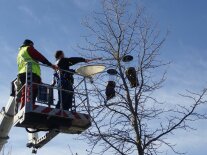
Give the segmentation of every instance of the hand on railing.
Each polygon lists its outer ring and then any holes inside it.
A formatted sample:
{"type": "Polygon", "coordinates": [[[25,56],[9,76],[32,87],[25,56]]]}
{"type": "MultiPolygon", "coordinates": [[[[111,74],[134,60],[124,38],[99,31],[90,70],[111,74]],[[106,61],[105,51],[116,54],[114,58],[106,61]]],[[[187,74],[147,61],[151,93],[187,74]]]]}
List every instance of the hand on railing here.
{"type": "Polygon", "coordinates": [[[56,65],[52,65],[51,67],[55,70],[59,70],[59,67],[56,65]]]}

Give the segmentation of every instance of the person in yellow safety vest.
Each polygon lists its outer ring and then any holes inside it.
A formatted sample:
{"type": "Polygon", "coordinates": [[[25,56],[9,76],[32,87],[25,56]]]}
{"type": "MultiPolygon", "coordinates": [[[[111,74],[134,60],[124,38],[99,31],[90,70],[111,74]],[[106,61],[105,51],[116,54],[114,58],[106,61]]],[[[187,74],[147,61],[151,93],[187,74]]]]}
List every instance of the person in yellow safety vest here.
{"type": "MultiPolygon", "coordinates": [[[[30,40],[26,39],[23,43],[24,44],[20,47],[19,52],[17,57],[18,71],[18,77],[22,85],[24,85],[26,82],[26,78],[27,62],[32,62],[32,81],[36,83],[41,83],[41,71],[39,63],[40,62],[49,66],[55,70],[58,69],[57,65],[54,65],[47,60],[44,56],[33,47],[34,45],[34,43],[30,40]]],[[[33,103],[34,105],[38,92],[37,85],[34,85],[34,83],[32,88],[33,96],[33,103]]],[[[21,104],[20,108],[22,109],[24,107],[25,103],[25,88],[22,88],[21,103],[21,104]]],[[[27,91],[29,91],[28,89],[27,91]]]]}

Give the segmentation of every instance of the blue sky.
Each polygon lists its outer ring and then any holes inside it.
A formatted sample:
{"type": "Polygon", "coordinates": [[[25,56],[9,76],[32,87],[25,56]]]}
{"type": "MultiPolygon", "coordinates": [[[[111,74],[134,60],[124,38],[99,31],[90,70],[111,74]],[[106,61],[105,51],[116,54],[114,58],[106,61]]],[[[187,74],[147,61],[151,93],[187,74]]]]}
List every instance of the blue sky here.
{"type": "MultiPolygon", "coordinates": [[[[9,84],[15,77],[17,73],[16,60],[18,49],[25,38],[31,38],[35,43],[35,47],[45,55],[50,61],[54,61],[53,55],[56,50],[61,49],[65,51],[67,56],[75,56],[79,55],[73,49],[80,40],[80,36],[87,32],[81,24],[81,21],[94,10],[99,9],[99,0],[8,0],[0,0],[0,52],[1,56],[0,67],[0,107],[5,106],[9,96],[9,84]]],[[[151,15],[154,21],[157,22],[160,28],[164,32],[169,29],[170,33],[165,44],[161,50],[163,59],[172,61],[168,71],[168,79],[165,86],[159,92],[160,98],[163,100],[182,104],[183,99],[178,96],[178,93],[182,93],[187,89],[195,91],[199,91],[207,86],[207,42],[207,1],[203,0],[140,0],[141,4],[145,6],[149,15],[151,15]]],[[[207,121],[201,121],[192,125],[198,130],[186,133],[180,132],[169,140],[178,144],[178,149],[185,152],[189,155],[206,155],[207,135],[207,121]]],[[[76,136],[70,135],[60,135],[53,140],[49,145],[39,151],[39,154],[44,155],[48,154],[53,155],[57,154],[62,155],[69,154],[67,147],[68,143],[72,147],[74,152],[84,155],[84,152],[87,147],[83,142],[75,141],[76,136]]],[[[11,138],[7,146],[12,148],[15,155],[27,155],[31,153],[25,146],[27,139],[25,129],[13,128],[10,135],[11,138]]],[[[207,111],[207,108],[202,109],[207,111]]]]}

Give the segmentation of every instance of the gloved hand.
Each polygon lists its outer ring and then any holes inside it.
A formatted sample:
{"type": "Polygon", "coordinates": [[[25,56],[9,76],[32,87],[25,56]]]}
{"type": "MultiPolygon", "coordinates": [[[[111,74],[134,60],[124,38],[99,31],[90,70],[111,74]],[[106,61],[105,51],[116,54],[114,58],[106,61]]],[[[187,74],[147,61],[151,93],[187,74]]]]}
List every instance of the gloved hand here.
{"type": "Polygon", "coordinates": [[[53,65],[51,66],[54,70],[58,70],[60,68],[56,65],[51,64],[53,65]]]}
{"type": "Polygon", "coordinates": [[[93,59],[86,59],[85,62],[88,63],[93,61],[102,60],[102,58],[95,58],[93,59]]]}

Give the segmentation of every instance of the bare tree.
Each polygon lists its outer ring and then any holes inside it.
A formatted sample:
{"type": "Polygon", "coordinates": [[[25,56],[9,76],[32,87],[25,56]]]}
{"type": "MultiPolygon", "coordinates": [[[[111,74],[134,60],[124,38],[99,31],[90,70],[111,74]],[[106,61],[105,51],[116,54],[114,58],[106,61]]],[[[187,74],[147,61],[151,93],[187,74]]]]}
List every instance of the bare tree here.
{"type": "Polygon", "coordinates": [[[102,12],[95,13],[92,22],[87,19],[84,23],[91,33],[84,37],[87,43],[87,47],[79,47],[88,55],[92,56],[103,57],[103,63],[109,69],[113,68],[119,71],[115,79],[116,85],[116,97],[107,101],[105,93],[105,87],[107,83],[108,77],[107,73],[103,73],[94,78],[94,82],[90,88],[91,103],[90,114],[92,118],[93,125],[84,135],[91,147],[89,154],[97,153],[104,154],[111,151],[115,154],[127,155],[131,154],[146,155],[150,155],[159,154],[163,145],[168,146],[174,153],[181,154],[177,152],[174,144],[168,142],[168,136],[178,130],[183,130],[192,129],[189,125],[190,122],[200,119],[206,119],[206,115],[197,112],[197,108],[205,103],[206,90],[203,90],[201,94],[196,94],[191,92],[187,92],[188,95],[183,95],[189,102],[185,105],[178,103],[172,107],[165,103],[160,103],[158,98],[153,94],[161,88],[165,79],[165,67],[167,64],[160,60],[160,49],[164,42],[167,35],[163,35],[151,21],[147,16],[144,9],[133,3],[133,1],[123,0],[104,0],[102,4],[102,12]],[[131,66],[135,67],[139,85],[137,83],[136,87],[131,88],[130,83],[127,78],[125,72],[131,66]],[[130,65],[123,62],[123,57],[127,55],[132,55],[134,58],[130,65]],[[99,151],[94,151],[97,146],[103,149],[99,151]]]}

